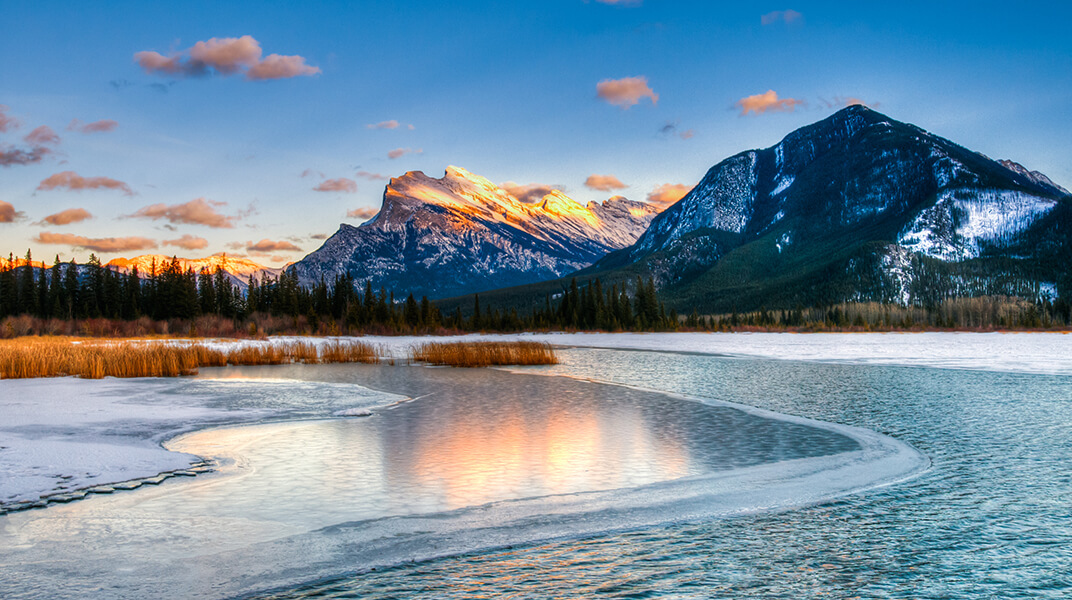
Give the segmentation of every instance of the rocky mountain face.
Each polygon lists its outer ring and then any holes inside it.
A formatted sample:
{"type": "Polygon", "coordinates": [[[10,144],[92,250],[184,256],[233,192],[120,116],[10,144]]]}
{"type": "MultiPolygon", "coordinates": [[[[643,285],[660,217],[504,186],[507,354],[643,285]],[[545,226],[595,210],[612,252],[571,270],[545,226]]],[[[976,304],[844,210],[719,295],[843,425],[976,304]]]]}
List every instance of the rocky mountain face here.
{"type": "Polygon", "coordinates": [[[793,132],[772,148],[742,152],[715,165],[688,195],[656,217],[636,243],[601,260],[584,273],[615,272],[652,274],[670,303],[682,309],[725,310],[871,300],[923,305],[951,297],[989,294],[1033,297],[1072,296],[1068,259],[1072,256],[1072,197],[1044,175],[1010,161],[995,161],[912,125],[899,122],[863,106],[851,106],[822,121],[793,132]]]}
{"type": "Polygon", "coordinates": [[[323,280],[331,283],[336,275],[350,274],[360,288],[366,283],[403,293],[440,298],[553,279],[587,266],[611,251],[629,246],[643,233],[659,209],[651,205],[620,198],[584,205],[555,190],[533,203],[527,203],[484,178],[457,167],[448,167],[443,178],[436,179],[417,171],[392,179],[385,189],[381,211],[370,220],[357,227],[344,224],[323,246],[288,268],[306,286],[323,280]]]}
{"type": "MultiPolygon", "coordinates": [[[[283,269],[267,267],[243,258],[236,258],[219,255],[196,259],[176,258],[184,271],[192,270],[199,274],[204,267],[214,274],[217,267],[227,274],[230,280],[242,290],[246,290],[251,274],[261,281],[265,276],[277,278],[283,269]]],[[[171,263],[172,257],[154,254],[126,258],[114,258],[103,266],[121,273],[127,273],[136,267],[141,277],[147,277],[152,271],[154,265],[158,272],[171,263]]]]}

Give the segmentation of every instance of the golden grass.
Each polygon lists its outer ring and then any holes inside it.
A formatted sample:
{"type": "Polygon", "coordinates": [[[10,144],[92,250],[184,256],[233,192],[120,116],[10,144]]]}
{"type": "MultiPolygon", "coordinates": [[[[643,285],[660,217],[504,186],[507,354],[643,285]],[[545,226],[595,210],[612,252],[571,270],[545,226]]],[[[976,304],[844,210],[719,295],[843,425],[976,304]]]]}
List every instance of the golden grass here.
{"type": "Polygon", "coordinates": [[[70,376],[97,379],[104,377],[171,377],[196,374],[199,367],[218,367],[230,365],[265,365],[297,362],[316,363],[377,362],[377,349],[370,344],[355,341],[349,342],[335,341],[324,345],[318,350],[317,345],[305,342],[247,345],[227,351],[211,348],[199,343],[181,343],[130,341],[85,341],[62,338],[28,338],[0,341],[0,379],[70,376]]]}
{"type": "Polygon", "coordinates": [[[459,367],[482,367],[502,365],[538,365],[557,364],[558,360],[550,344],[537,342],[430,342],[411,347],[411,360],[418,362],[459,367]]]}

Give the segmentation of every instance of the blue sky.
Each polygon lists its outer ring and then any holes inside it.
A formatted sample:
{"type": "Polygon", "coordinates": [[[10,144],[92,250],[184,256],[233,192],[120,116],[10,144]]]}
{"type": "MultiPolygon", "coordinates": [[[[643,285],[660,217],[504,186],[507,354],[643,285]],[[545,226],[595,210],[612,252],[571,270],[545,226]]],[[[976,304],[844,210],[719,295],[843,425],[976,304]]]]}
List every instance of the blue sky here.
{"type": "Polygon", "coordinates": [[[662,184],[692,185],[718,161],[745,149],[769,146],[794,129],[827,116],[853,98],[995,158],[1011,158],[1072,188],[1072,37],[1065,32],[1072,8],[1068,3],[823,3],[607,2],[576,0],[525,2],[175,3],[121,2],[91,3],[3,0],[0,35],[0,144],[9,164],[0,167],[0,222],[4,251],[84,261],[92,248],[104,258],[153,252],[195,257],[223,251],[275,266],[301,257],[344,222],[362,222],[346,212],[378,208],[386,177],[417,169],[438,177],[451,163],[500,182],[557,185],[582,203],[619,194],[641,201],[662,184]],[[599,190],[584,185],[591,174],[612,175],[628,187],[599,190]],[[217,50],[198,77],[192,55],[214,37],[217,50]],[[174,61],[171,73],[144,58],[143,51],[174,61]],[[78,207],[93,215],[88,219],[47,217],[78,207]],[[753,96],[756,110],[742,116],[741,100],[753,96]],[[61,138],[30,137],[42,125],[61,138]],[[292,58],[285,69],[268,58],[274,54],[292,58]],[[597,84],[618,81],[600,98],[597,84]],[[395,128],[369,128],[395,120],[395,128]]]}

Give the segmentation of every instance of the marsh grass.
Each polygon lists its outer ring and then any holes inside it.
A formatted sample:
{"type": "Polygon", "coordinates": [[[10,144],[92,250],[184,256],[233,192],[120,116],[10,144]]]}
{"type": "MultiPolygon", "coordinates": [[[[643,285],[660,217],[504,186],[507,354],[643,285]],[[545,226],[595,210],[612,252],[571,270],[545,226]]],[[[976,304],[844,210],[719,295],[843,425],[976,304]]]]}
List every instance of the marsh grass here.
{"type": "Polygon", "coordinates": [[[378,349],[369,343],[336,341],[321,345],[305,342],[293,342],[244,345],[225,351],[199,343],[181,343],[133,341],[79,340],[63,338],[27,338],[0,341],[0,379],[72,376],[94,379],[106,377],[172,377],[196,374],[199,367],[220,367],[230,365],[267,365],[293,363],[338,363],[359,362],[370,363],[379,361],[378,349]]]}
{"type": "Polygon", "coordinates": [[[537,342],[429,342],[412,347],[410,356],[413,361],[458,367],[480,367],[514,365],[538,365],[557,364],[558,360],[550,344],[537,342]]]}

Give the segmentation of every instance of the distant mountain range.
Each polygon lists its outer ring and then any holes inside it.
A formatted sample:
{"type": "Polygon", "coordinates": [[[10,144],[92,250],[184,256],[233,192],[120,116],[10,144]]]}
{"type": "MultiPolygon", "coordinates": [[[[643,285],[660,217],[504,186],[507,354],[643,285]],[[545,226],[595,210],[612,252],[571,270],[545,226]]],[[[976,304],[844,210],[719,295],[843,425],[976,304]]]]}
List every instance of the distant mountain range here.
{"type": "MultiPolygon", "coordinates": [[[[210,273],[214,273],[217,268],[221,269],[235,285],[244,291],[248,286],[249,276],[254,275],[259,281],[266,276],[276,278],[282,272],[282,268],[273,268],[264,266],[247,259],[217,255],[198,259],[176,258],[184,271],[192,270],[199,274],[203,268],[207,268],[210,273]]],[[[171,263],[172,257],[162,255],[151,254],[127,258],[114,258],[103,266],[121,273],[129,273],[135,266],[140,276],[147,277],[152,271],[154,264],[158,272],[171,263]]]]}
{"type": "Polygon", "coordinates": [[[659,209],[652,205],[620,198],[583,205],[554,189],[534,202],[526,202],[500,186],[460,168],[451,166],[439,180],[416,170],[390,180],[384,192],[382,207],[376,216],[357,227],[344,224],[323,246],[288,268],[305,286],[324,280],[331,283],[336,275],[350,274],[359,288],[367,281],[378,287],[433,299],[552,279],[588,266],[611,251],[629,246],[642,234],[659,209]]]}
{"type": "MultiPolygon", "coordinates": [[[[652,276],[667,304],[679,310],[719,311],[785,308],[850,301],[872,301],[928,305],[954,296],[1007,295],[1035,298],[1072,297],[1072,197],[1044,175],[1010,161],[996,161],[912,125],[901,123],[863,106],[850,106],[822,121],[793,132],[772,148],[742,152],[715,165],[689,194],[654,218],[648,230],[631,246],[611,253],[577,275],[612,282],[652,276]]],[[[482,303],[514,304],[561,289],[567,280],[482,295],[482,303]]]]}

